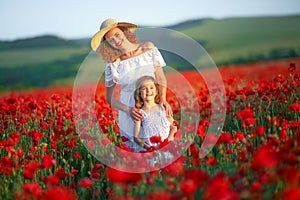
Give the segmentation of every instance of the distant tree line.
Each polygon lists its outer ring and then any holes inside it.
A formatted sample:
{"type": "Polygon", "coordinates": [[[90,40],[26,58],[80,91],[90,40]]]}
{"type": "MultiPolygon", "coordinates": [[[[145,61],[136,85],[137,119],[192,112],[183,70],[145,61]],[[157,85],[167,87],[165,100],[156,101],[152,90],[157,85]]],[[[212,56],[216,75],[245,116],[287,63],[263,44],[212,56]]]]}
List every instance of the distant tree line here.
{"type": "Polygon", "coordinates": [[[52,35],[43,35],[45,36],[41,36],[32,38],[20,39],[13,41],[0,41],[0,50],[19,49],[41,47],[49,47],[68,46],[75,46],[79,45],[70,40],[66,40],[52,35]]]}
{"type": "Polygon", "coordinates": [[[244,64],[259,61],[268,61],[272,60],[277,59],[291,58],[300,56],[300,51],[294,50],[296,49],[286,48],[280,48],[276,49],[273,49],[268,52],[267,51],[264,55],[263,53],[251,54],[246,57],[237,57],[233,59],[231,59],[227,61],[218,63],[219,66],[235,64],[244,64]]]}
{"type": "Polygon", "coordinates": [[[80,65],[86,56],[86,54],[78,54],[80,55],[75,55],[65,60],[58,60],[50,63],[40,64],[36,64],[26,65],[18,67],[0,67],[0,75],[1,73],[0,80],[1,90],[17,89],[37,87],[45,87],[50,86],[53,82],[57,80],[76,76],[78,70],[80,65]]]}

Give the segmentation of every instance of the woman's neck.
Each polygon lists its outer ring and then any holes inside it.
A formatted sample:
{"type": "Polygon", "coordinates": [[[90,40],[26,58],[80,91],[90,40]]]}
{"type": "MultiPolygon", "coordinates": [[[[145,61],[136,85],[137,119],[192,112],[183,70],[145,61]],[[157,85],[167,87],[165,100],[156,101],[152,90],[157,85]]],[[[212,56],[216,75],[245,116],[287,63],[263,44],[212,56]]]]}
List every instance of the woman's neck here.
{"type": "Polygon", "coordinates": [[[139,48],[139,44],[137,44],[129,43],[129,44],[125,46],[123,50],[122,49],[123,56],[127,57],[131,57],[135,55],[135,54],[138,50],[139,48]]]}

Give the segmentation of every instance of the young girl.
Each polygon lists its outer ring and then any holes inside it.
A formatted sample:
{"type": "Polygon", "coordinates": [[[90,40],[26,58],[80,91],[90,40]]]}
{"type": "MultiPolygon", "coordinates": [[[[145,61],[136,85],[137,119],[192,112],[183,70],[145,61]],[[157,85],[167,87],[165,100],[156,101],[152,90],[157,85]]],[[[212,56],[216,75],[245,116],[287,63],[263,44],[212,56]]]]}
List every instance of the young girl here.
{"type": "Polygon", "coordinates": [[[159,104],[159,93],[158,86],[155,82],[154,78],[150,76],[144,76],[137,80],[136,86],[135,95],[136,108],[140,109],[140,113],[143,115],[143,119],[136,121],[135,125],[134,140],[142,149],[146,149],[152,146],[157,146],[157,144],[150,141],[150,138],[154,136],[160,136],[162,141],[166,139],[170,141],[174,141],[174,135],[177,131],[177,127],[173,124],[174,120],[172,116],[168,115],[167,117],[165,109],[159,104]]]}

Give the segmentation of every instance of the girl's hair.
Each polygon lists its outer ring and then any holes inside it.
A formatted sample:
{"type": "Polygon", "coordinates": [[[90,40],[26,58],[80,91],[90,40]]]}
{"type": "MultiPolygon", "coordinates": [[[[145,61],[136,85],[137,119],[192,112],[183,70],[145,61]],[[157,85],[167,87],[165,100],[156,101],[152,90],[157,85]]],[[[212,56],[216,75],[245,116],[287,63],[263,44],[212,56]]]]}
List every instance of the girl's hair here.
{"type": "Polygon", "coordinates": [[[157,93],[154,100],[156,101],[154,102],[158,104],[160,99],[159,98],[159,89],[158,85],[155,80],[152,76],[144,76],[142,77],[141,78],[137,80],[136,84],[136,88],[134,96],[135,98],[135,104],[136,108],[140,108],[139,109],[143,107],[144,103],[143,99],[142,99],[140,90],[141,88],[141,83],[144,81],[149,80],[154,82],[156,89],[157,93]]]}
{"type": "MultiPolygon", "coordinates": [[[[104,38],[102,42],[100,44],[96,51],[99,53],[106,62],[113,62],[122,55],[121,51],[112,47],[105,39],[105,35],[103,38],[104,38]]],[[[124,34],[128,41],[132,43],[138,43],[138,39],[136,35],[134,33],[127,29],[123,27],[118,27],[124,34]]]]}

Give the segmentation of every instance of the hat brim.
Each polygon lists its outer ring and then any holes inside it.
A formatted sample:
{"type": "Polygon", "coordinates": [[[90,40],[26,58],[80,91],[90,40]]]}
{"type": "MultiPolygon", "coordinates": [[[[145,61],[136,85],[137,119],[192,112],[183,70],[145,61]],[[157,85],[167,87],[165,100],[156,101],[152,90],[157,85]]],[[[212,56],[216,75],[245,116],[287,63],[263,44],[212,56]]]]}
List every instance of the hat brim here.
{"type": "Polygon", "coordinates": [[[113,24],[106,27],[100,30],[96,33],[94,35],[91,40],[91,46],[93,51],[96,51],[98,48],[105,34],[112,29],[116,27],[123,27],[133,32],[137,27],[137,25],[135,24],[130,23],[126,22],[119,22],[114,24],[113,24]]]}

